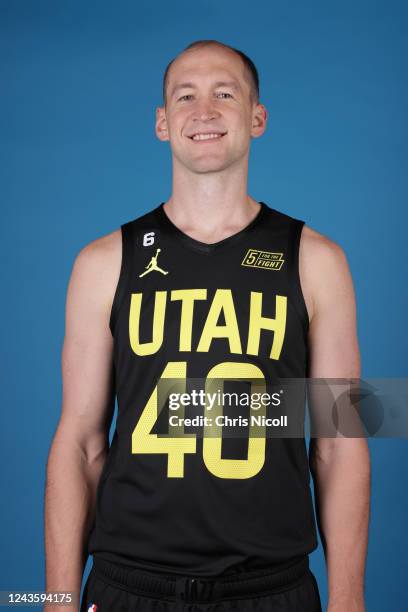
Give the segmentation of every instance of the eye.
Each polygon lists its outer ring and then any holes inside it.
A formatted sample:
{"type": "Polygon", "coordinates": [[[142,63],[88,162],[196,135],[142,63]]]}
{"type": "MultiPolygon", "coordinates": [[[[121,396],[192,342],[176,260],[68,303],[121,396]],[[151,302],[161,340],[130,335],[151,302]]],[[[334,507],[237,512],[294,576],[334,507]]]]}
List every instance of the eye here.
{"type": "MultiPolygon", "coordinates": [[[[178,99],[178,101],[183,101],[193,97],[193,94],[185,94],[178,99]]],[[[216,94],[217,97],[224,96],[228,96],[229,98],[233,98],[233,97],[230,93],[226,92],[220,92],[216,94]]]]}

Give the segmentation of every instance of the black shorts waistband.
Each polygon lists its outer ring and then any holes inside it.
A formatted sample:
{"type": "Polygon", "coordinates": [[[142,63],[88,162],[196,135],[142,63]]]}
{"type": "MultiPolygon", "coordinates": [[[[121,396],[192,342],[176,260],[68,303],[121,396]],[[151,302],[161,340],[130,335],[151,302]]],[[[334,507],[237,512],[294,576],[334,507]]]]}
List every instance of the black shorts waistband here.
{"type": "Polygon", "coordinates": [[[249,572],[240,572],[233,575],[211,578],[169,575],[143,571],[112,563],[98,557],[94,557],[94,569],[96,574],[114,586],[139,595],[169,598],[189,602],[210,602],[218,600],[243,598],[252,594],[261,595],[272,594],[289,588],[301,580],[309,570],[309,557],[306,555],[282,570],[267,569],[249,572]]]}

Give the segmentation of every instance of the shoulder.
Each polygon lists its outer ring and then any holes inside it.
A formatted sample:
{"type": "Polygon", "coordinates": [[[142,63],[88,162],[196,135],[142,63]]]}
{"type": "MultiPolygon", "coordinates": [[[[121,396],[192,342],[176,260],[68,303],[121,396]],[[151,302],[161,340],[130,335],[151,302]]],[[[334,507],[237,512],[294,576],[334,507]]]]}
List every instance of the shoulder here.
{"type": "Polygon", "coordinates": [[[77,270],[85,274],[90,273],[97,273],[108,272],[111,268],[115,268],[121,260],[122,246],[121,228],[94,240],[85,245],[78,253],[75,259],[74,266],[77,270]]]}
{"type": "Polygon", "coordinates": [[[116,287],[119,278],[122,258],[122,241],[121,228],[94,240],[85,245],[77,254],[74,261],[69,287],[70,293],[81,294],[84,298],[89,299],[109,309],[111,304],[116,287]]]}
{"type": "Polygon", "coordinates": [[[345,260],[346,256],[341,246],[336,242],[305,224],[303,228],[300,246],[302,252],[313,259],[315,263],[319,263],[329,265],[338,265],[345,260]]]}
{"type": "Polygon", "coordinates": [[[300,242],[299,259],[299,268],[302,288],[310,321],[316,313],[317,308],[342,294],[350,293],[352,289],[350,272],[346,255],[343,249],[338,243],[304,224],[300,242]]]}

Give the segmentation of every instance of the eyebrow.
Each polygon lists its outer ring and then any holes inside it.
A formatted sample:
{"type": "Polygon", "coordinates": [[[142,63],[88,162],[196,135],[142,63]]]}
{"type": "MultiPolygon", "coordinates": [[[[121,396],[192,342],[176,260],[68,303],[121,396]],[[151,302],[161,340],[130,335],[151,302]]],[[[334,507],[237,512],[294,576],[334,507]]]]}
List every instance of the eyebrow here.
{"type": "MultiPolygon", "coordinates": [[[[236,81],[216,81],[214,84],[215,87],[229,87],[237,91],[241,88],[239,86],[236,81]]],[[[177,85],[173,88],[172,95],[173,96],[178,90],[188,88],[195,89],[197,88],[195,84],[191,82],[185,82],[177,85]]]]}

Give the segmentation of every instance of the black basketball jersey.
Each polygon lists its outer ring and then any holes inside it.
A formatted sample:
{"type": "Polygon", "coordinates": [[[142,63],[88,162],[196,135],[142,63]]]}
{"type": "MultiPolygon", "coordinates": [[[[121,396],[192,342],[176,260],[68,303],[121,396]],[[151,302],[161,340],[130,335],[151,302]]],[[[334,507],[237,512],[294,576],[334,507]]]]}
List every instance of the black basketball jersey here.
{"type": "MultiPolygon", "coordinates": [[[[298,379],[307,377],[308,357],[307,344],[308,316],[300,285],[298,260],[300,236],[304,222],[276,210],[262,202],[257,216],[243,230],[214,244],[205,244],[185,234],[170,221],[161,204],[141,217],[122,225],[122,265],[109,323],[114,339],[114,372],[118,411],[112,444],[98,485],[96,519],[89,543],[89,553],[114,562],[148,570],[200,576],[212,576],[277,566],[282,567],[317,548],[307,451],[304,437],[266,437],[261,426],[252,438],[248,418],[240,436],[224,436],[222,424],[215,430],[201,423],[193,433],[171,437],[169,398],[163,397],[159,384],[171,379],[180,393],[190,394],[190,401],[175,416],[239,414],[243,424],[250,408],[240,405],[220,406],[220,395],[212,413],[207,404],[192,405],[191,381],[202,381],[202,393],[211,387],[210,381],[221,383],[218,392],[228,389],[228,380],[242,382],[241,390],[255,383],[264,390],[278,379],[298,379]],[[167,436],[158,434],[160,420],[168,425],[167,436]]],[[[267,407],[276,415],[276,407],[267,407]]]]}

